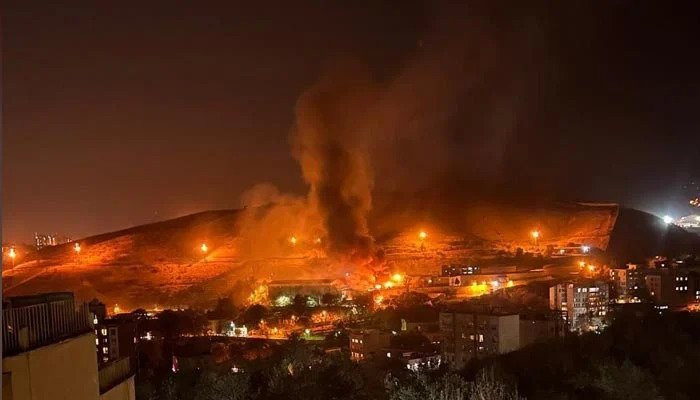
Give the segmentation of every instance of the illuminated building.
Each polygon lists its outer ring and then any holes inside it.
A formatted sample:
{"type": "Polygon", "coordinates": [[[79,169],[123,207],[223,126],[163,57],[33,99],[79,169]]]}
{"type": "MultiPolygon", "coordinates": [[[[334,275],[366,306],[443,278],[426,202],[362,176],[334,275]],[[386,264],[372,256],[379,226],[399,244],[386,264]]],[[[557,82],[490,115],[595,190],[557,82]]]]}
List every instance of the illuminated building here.
{"type": "Polygon", "coordinates": [[[621,268],[614,268],[610,269],[610,276],[612,281],[615,286],[620,297],[625,297],[637,290],[641,289],[645,284],[644,278],[645,272],[642,268],[641,270],[636,264],[629,264],[621,268]]]}
{"type": "Polygon", "coordinates": [[[469,265],[452,264],[448,265],[442,265],[441,275],[444,277],[450,277],[466,275],[472,275],[481,273],[481,268],[476,265],[469,265]]]}
{"type": "Polygon", "coordinates": [[[395,359],[400,360],[405,363],[406,369],[416,372],[436,370],[440,367],[442,360],[441,354],[431,353],[425,353],[416,351],[401,349],[383,349],[382,351],[387,359],[395,359]]]}
{"type": "Polygon", "coordinates": [[[571,331],[575,331],[582,332],[603,329],[606,325],[607,316],[609,309],[609,287],[607,283],[600,281],[582,281],[573,283],[563,283],[550,287],[549,301],[551,310],[558,312],[566,323],[571,331]]]}
{"type": "Polygon", "coordinates": [[[440,316],[439,322],[443,340],[442,346],[443,362],[448,363],[451,369],[461,369],[474,357],[478,358],[492,355],[503,354],[520,348],[519,315],[515,314],[483,313],[455,312],[442,312],[440,316]]]}
{"type": "Polygon", "coordinates": [[[36,249],[40,249],[45,247],[54,246],[62,244],[71,242],[71,239],[67,237],[54,234],[45,234],[35,233],[34,237],[35,241],[35,245],[36,249]]]}
{"type": "Polygon", "coordinates": [[[349,335],[349,339],[351,360],[358,362],[369,360],[373,358],[381,352],[381,350],[388,347],[390,343],[390,334],[376,329],[366,329],[364,330],[359,330],[351,331],[349,335]]]}
{"type": "Polygon", "coordinates": [[[645,283],[649,293],[656,303],[673,307],[678,306],[683,306],[695,300],[696,280],[691,278],[690,273],[685,270],[674,268],[662,268],[651,271],[645,278],[645,283]]]}

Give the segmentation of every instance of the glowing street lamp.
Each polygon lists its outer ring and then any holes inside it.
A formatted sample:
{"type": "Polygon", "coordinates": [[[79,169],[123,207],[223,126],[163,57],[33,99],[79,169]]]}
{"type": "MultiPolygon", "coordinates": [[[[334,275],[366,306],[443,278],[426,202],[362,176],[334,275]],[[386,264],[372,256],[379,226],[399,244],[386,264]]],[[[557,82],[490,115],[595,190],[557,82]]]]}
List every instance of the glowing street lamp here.
{"type": "Polygon", "coordinates": [[[15,261],[17,254],[14,248],[15,247],[10,248],[10,249],[8,254],[12,261],[13,267],[13,269],[15,265],[15,261]]]}
{"type": "Polygon", "coordinates": [[[208,245],[207,247],[206,243],[202,243],[200,247],[201,252],[205,254],[208,252],[208,245]]]}

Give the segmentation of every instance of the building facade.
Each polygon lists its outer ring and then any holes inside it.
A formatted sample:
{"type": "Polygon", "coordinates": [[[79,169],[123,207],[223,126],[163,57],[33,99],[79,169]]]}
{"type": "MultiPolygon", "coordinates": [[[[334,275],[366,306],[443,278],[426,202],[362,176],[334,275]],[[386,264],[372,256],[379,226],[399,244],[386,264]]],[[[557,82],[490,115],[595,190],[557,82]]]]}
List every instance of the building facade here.
{"type": "Polygon", "coordinates": [[[359,330],[351,331],[349,336],[350,346],[351,360],[358,362],[369,360],[375,357],[390,345],[390,334],[376,329],[367,329],[363,330],[359,330]]]}
{"type": "Polygon", "coordinates": [[[442,348],[443,362],[447,363],[452,369],[462,369],[471,358],[505,353],[516,350],[520,347],[519,316],[514,314],[476,313],[462,312],[442,312],[440,316],[440,330],[443,337],[442,348]]]}
{"type": "Polygon", "coordinates": [[[98,366],[95,354],[95,336],[93,332],[92,316],[86,303],[76,307],[72,293],[49,293],[40,295],[9,298],[4,305],[2,313],[3,327],[2,400],[68,399],[83,400],[135,400],[134,371],[128,358],[121,362],[119,368],[113,367],[108,374],[98,366]]]}
{"type": "Polygon", "coordinates": [[[696,279],[691,279],[691,275],[686,269],[672,268],[660,268],[654,270],[645,276],[645,284],[650,295],[656,303],[673,307],[684,306],[695,301],[696,289],[696,279]]]}
{"type": "Polygon", "coordinates": [[[607,283],[600,281],[582,281],[578,282],[561,283],[551,287],[549,295],[550,301],[550,309],[559,313],[561,317],[571,331],[583,332],[599,330],[605,327],[608,319],[609,305],[609,287],[607,283]]]}

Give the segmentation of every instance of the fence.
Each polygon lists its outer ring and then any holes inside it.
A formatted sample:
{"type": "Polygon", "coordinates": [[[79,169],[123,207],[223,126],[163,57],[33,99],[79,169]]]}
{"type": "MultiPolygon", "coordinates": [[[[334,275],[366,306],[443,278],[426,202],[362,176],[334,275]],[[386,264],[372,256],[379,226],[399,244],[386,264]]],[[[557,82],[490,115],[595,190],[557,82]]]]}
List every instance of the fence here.
{"type": "Polygon", "coordinates": [[[94,329],[88,304],[84,303],[76,309],[75,305],[73,300],[59,300],[26,306],[5,309],[2,313],[3,331],[3,356],[14,354],[52,343],[94,329]]]}
{"type": "Polygon", "coordinates": [[[104,393],[119,383],[123,381],[134,373],[131,367],[131,361],[129,357],[124,357],[105,365],[98,371],[99,375],[99,382],[100,394],[104,393]]]}

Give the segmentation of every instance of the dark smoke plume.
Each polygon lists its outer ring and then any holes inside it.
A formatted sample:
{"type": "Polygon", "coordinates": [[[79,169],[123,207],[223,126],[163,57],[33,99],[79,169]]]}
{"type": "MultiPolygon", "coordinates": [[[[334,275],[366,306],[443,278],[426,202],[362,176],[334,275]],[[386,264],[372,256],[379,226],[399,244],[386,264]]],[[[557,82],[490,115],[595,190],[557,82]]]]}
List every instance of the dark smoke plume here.
{"type": "Polygon", "coordinates": [[[373,241],[368,232],[367,215],[371,207],[371,196],[373,178],[369,160],[367,118],[376,98],[375,89],[367,72],[360,66],[349,62],[335,67],[300,97],[296,109],[296,124],[293,137],[294,153],[301,165],[304,179],[310,186],[309,205],[317,209],[328,236],[328,249],[333,253],[365,258],[372,257],[373,241]]]}

